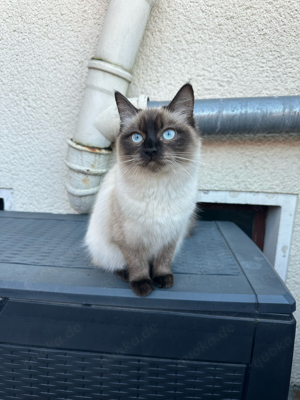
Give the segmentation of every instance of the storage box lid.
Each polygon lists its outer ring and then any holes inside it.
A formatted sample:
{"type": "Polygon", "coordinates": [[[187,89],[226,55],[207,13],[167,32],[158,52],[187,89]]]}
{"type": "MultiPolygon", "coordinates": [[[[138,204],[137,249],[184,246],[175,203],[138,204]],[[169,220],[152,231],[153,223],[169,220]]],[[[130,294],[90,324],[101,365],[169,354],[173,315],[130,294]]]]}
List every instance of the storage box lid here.
{"type": "Polygon", "coordinates": [[[159,309],[165,309],[177,311],[229,313],[262,313],[291,314],[295,309],[295,301],[275,271],[255,244],[235,224],[228,222],[198,222],[194,236],[185,240],[182,248],[171,265],[175,280],[174,286],[169,289],[155,289],[147,298],[140,298],[133,293],[127,284],[112,274],[96,268],[90,263],[83,241],[87,226],[88,215],[66,215],[10,212],[0,211],[0,297],[94,305],[159,309]]]}

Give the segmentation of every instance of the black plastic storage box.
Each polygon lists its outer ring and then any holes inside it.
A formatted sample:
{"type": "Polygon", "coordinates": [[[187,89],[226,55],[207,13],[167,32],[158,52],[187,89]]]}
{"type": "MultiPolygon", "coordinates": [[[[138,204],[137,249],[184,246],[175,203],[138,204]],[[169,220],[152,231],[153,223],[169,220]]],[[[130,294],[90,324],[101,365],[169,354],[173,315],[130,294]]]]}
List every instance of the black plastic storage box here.
{"type": "Polygon", "coordinates": [[[112,275],[95,268],[89,263],[82,241],[87,227],[87,216],[0,212],[0,361],[0,399],[33,399],[44,400],[107,399],[111,400],[144,399],[176,400],[181,399],[203,399],[286,400],[288,395],[295,331],[295,321],[292,314],[295,309],[295,301],[256,245],[235,225],[227,222],[199,222],[194,236],[186,240],[174,263],[175,284],[170,290],[157,289],[147,298],[136,297],[127,284],[112,275]]]}

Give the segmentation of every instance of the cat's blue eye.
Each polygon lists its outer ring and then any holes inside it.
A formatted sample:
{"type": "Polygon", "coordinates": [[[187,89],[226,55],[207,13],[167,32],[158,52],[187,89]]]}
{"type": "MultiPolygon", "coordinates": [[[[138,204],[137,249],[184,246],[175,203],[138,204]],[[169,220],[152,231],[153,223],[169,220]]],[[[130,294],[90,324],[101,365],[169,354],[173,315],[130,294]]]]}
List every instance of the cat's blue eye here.
{"type": "Polygon", "coordinates": [[[166,130],[163,134],[164,139],[169,140],[173,139],[175,135],[175,131],[171,129],[167,129],[169,130],[166,130]]]}
{"type": "Polygon", "coordinates": [[[134,143],[138,143],[142,141],[143,137],[139,134],[137,133],[133,133],[135,134],[131,134],[133,135],[131,136],[134,143]]]}

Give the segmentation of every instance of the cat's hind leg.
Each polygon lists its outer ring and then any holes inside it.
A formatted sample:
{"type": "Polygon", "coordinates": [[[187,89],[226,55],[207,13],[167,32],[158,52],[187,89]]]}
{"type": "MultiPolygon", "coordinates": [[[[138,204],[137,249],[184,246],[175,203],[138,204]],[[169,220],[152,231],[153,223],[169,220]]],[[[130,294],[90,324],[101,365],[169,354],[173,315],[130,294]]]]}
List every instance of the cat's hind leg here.
{"type": "Polygon", "coordinates": [[[188,238],[194,236],[195,232],[195,229],[197,225],[198,216],[197,215],[197,207],[196,205],[195,209],[189,219],[187,230],[187,232],[185,236],[185,238],[188,238]]]}

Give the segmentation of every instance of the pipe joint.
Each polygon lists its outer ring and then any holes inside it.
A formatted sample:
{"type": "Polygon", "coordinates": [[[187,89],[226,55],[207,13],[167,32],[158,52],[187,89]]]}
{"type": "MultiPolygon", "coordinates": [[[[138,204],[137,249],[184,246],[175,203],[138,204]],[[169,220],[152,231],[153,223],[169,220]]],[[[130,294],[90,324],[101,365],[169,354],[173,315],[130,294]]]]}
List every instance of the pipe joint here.
{"type": "Polygon", "coordinates": [[[71,140],[67,140],[68,146],[67,159],[65,162],[68,167],[68,182],[66,186],[68,194],[69,200],[75,210],[80,213],[88,213],[91,209],[98,191],[101,183],[106,173],[115,162],[115,155],[111,150],[105,149],[94,148],[78,144],[71,140]]]}

